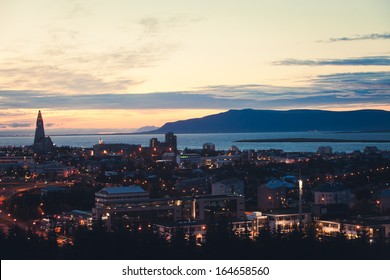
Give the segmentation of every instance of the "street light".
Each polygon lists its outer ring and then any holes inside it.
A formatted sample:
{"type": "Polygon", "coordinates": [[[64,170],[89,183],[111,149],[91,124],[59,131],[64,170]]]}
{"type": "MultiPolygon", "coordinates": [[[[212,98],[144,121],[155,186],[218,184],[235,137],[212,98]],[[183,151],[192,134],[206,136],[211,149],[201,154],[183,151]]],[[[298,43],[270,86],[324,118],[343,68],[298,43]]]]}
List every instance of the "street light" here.
{"type": "Polygon", "coordinates": [[[299,219],[301,225],[302,222],[302,196],[303,186],[303,182],[300,178],[298,181],[299,185],[299,219]]]}

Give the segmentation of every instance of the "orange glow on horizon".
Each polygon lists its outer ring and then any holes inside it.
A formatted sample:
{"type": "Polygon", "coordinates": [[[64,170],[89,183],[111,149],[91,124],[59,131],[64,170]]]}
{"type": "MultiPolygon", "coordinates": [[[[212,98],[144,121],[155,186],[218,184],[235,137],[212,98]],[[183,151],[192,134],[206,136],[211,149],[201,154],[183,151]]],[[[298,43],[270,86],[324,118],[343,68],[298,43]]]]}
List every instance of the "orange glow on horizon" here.
{"type": "MultiPolygon", "coordinates": [[[[49,136],[51,132],[56,133],[61,133],[61,130],[68,130],[63,133],[77,133],[86,130],[97,130],[101,133],[117,132],[131,132],[141,127],[148,126],[155,126],[159,127],[168,122],[198,118],[227,111],[228,109],[141,109],[137,110],[113,109],[106,109],[100,110],[96,109],[84,110],[56,110],[41,108],[46,132],[49,136]]],[[[21,109],[16,112],[11,112],[11,110],[1,110],[5,114],[2,118],[3,127],[0,128],[0,131],[16,131],[21,130],[34,132],[35,127],[35,123],[37,115],[39,109],[21,109]],[[23,123],[27,125],[15,127],[10,125],[16,123],[23,123]]],[[[316,109],[334,111],[349,111],[365,109],[374,109],[390,111],[390,105],[377,104],[379,105],[362,104],[345,107],[341,107],[319,106],[300,109],[316,109]]],[[[293,108],[278,108],[275,110],[289,110],[293,108]]]]}
{"type": "MultiPolygon", "coordinates": [[[[41,110],[45,126],[45,130],[49,135],[51,130],[66,129],[93,129],[106,130],[111,133],[114,129],[121,130],[126,129],[130,130],[137,129],[144,126],[155,126],[159,127],[168,122],[173,122],[179,120],[184,120],[192,118],[197,118],[226,111],[221,109],[164,109],[142,110],[126,110],[120,109],[116,110],[112,109],[100,110],[55,110],[42,108],[41,110]]],[[[38,109],[26,109],[18,116],[12,115],[9,117],[5,116],[1,119],[4,124],[19,123],[25,123],[31,126],[26,127],[3,127],[0,130],[34,130],[38,109]]]]}

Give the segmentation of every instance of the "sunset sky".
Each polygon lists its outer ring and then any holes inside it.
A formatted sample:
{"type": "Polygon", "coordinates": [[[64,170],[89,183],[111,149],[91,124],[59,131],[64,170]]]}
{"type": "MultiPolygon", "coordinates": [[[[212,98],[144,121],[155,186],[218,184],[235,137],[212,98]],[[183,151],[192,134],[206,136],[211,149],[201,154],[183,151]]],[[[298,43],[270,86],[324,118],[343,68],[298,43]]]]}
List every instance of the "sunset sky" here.
{"type": "Polygon", "coordinates": [[[33,132],[38,109],[42,111],[48,133],[130,131],[146,125],[161,126],[166,122],[203,116],[232,109],[309,109],[354,110],[368,108],[390,110],[390,0],[296,0],[292,1],[270,0],[198,0],[194,1],[176,0],[114,0],[110,1],[86,0],[0,0],[0,135],[33,132]]]}

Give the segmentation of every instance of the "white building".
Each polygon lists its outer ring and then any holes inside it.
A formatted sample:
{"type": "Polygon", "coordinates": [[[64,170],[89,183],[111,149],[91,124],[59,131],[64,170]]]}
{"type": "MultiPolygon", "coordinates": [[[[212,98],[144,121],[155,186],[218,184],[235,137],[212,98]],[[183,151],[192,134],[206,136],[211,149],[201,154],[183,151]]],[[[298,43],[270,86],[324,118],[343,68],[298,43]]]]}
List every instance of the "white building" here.
{"type": "Polygon", "coordinates": [[[280,228],[281,232],[284,233],[289,232],[293,230],[295,226],[299,226],[302,221],[302,226],[304,226],[310,223],[311,221],[311,213],[305,212],[303,212],[301,218],[299,213],[295,212],[291,213],[287,212],[276,212],[274,213],[268,213],[264,214],[268,217],[268,222],[270,230],[277,230],[280,228]]]}
{"type": "Polygon", "coordinates": [[[201,164],[201,158],[200,154],[193,153],[189,153],[187,154],[182,154],[178,155],[176,161],[178,165],[182,166],[191,165],[195,165],[200,166],[201,164]]]}
{"type": "Polygon", "coordinates": [[[139,200],[148,199],[150,194],[139,186],[133,185],[131,186],[117,187],[108,187],[104,188],[95,194],[95,203],[97,208],[118,204],[123,204],[139,200]]]}
{"type": "Polygon", "coordinates": [[[316,229],[319,236],[335,236],[341,233],[345,235],[349,239],[354,239],[359,237],[365,233],[369,239],[375,239],[381,236],[383,238],[390,238],[390,216],[378,216],[376,217],[359,218],[359,217],[346,220],[316,220],[316,229]]]}
{"type": "Polygon", "coordinates": [[[255,211],[255,212],[248,213],[246,216],[246,220],[249,221],[251,221],[252,228],[251,230],[252,234],[252,238],[256,238],[259,234],[260,232],[265,226],[267,222],[267,216],[262,214],[262,212],[255,211]]]}

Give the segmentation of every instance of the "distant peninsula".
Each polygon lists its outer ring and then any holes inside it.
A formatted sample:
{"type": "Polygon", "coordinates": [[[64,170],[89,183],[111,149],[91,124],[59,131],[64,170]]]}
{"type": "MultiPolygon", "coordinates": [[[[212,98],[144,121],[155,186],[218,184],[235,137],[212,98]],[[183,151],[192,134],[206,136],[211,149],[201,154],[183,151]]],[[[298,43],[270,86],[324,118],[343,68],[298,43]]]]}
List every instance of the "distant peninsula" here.
{"type": "Polygon", "coordinates": [[[202,118],[197,118],[166,123],[158,129],[147,132],[150,133],[165,133],[171,131],[175,133],[243,133],[266,132],[292,132],[315,131],[339,131],[348,132],[371,131],[390,131],[390,112],[382,110],[331,111],[319,110],[290,110],[286,111],[270,110],[262,110],[244,109],[242,110],[230,110],[222,113],[206,116],[202,118]]]}

